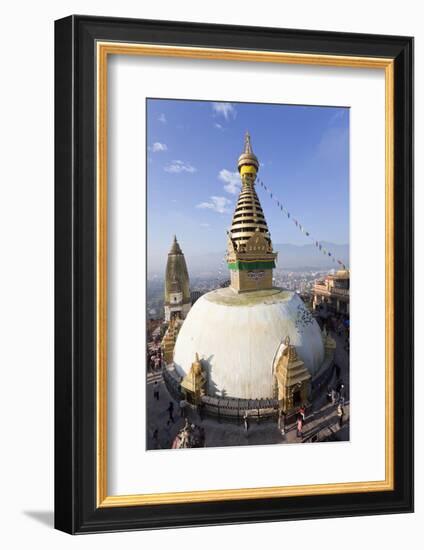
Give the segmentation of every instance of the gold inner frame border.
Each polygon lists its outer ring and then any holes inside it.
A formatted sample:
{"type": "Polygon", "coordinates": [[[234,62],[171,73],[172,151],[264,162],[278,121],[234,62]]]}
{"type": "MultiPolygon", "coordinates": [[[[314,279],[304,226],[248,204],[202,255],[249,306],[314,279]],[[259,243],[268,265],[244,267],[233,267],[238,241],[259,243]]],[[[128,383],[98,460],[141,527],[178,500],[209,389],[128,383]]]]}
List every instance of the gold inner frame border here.
{"type": "Polygon", "coordinates": [[[97,41],[96,46],[97,80],[96,98],[97,102],[97,172],[96,181],[97,195],[96,222],[97,240],[96,269],[97,275],[97,298],[96,372],[97,386],[96,435],[97,507],[112,507],[203,502],[249,499],[383,491],[394,490],[394,134],[394,60],[390,58],[380,58],[226,49],[155,45],[149,44],[97,41]],[[303,485],[207,490],[180,492],[119,495],[109,496],[107,490],[107,183],[107,65],[109,55],[128,55],[256,62],[380,69],[384,69],[385,75],[385,296],[386,302],[385,323],[385,480],[303,485]]]}

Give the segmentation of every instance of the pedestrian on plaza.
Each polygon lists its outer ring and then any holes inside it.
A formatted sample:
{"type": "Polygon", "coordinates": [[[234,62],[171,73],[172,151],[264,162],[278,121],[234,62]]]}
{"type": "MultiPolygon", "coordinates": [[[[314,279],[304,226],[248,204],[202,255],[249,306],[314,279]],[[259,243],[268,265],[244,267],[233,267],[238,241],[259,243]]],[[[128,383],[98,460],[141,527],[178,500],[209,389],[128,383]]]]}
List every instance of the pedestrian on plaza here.
{"type": "Polygon", "coordinates": [[[302,425],[305,421],[306,416],[305,409],[305,405],[302,405],[299,410],[299,414],[301,415],[302,419],[302,425]]]}
{"type": "Polygon", "coordinates": [[[281,409],[280,408],[278,415],[278,428],[283,432],[285,432],[286,418],[286,413],[281,409]]]}
{"type": "Polygon", "coordinates": [[[343,406],[339,403],[338,407],[337,408],[337,414],[339,421],[339,429],[341,429],[343,424],[344,411],[343,406]]]}
{"type": "Polygon", "coordinates": [[[173,410],[174,412],[174,406],[173,402],[170,401],[167,409],[169,416],[169,421],[167,422],[171,422],[174,423],[173,410]]]}
{"type": "Polygon", "coordinates": [[[159,400],[159,388],[158,381],[155,381],[154,384],[154,392],[153,390],[154,400],[155,398],[158,402],[159,400]]]}
{"type": "Polygon", "coordinates": [[[203,427],[199,427],[199,446],[203,447],[207,446],[205,444],[206,437],[205,436],[205,430],[203,427]]]}
{"type": "Polygon", "coordinates": [[[327,388],[327,402],[329,403],[333,403],[333,391],[331,387],[329,385],[327,388]]]}
{"type": "Polygon", "coordinates": [[[247,413],[246,411],[244,417],[243,415],[244,427],[246,433],[249,429],[249,422],[247,413]]]}
{"type": "Polygon", "coordinates": [[[301,414],[299,413],[298,412],[297,419],[297,437],[302,437],[303,427],[303,418],[301,414]]]}
{"type": "Polygon", "coordinates": [[[331,403],[334,405],[336,401],[336,391],[333,387],[331,390],[331,403]]]}

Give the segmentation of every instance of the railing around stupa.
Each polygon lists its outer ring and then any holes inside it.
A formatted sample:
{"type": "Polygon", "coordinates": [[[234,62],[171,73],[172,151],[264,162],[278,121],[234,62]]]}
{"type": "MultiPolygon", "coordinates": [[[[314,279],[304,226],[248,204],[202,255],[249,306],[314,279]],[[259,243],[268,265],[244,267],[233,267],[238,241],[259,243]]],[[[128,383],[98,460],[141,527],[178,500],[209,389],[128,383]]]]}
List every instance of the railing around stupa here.
{"type": "MultiPolygon", "coordinates": [[[[250,421],[262,421],[278,418],[279,408],[279,403],[277,399],[244,399],[229,397],[220,397],[205,395],[201,397],[201,403],[198,409],[200,414],[222,420],[237,422],[243,422],[246,415],[250,421]]],[[[172,365],[164,366],[162,372],[165,385],[171,397],[178,402],[184,400],[185,396],[181,389],[182,377],[178,375],[172,365]]],[[[323,392],[326,387],[333,373],[333,358],[325,358],[323,363],[317,374],[311,381],[311,397],[323,392]]]]}
{"type": "Polygon", "coordinates": [[[218,419],[242,422],[246,416],[251,421],[261,421],[271,419],[275,419],[278,415],[278,411],[279,407],[278,400],[274,399],[244,399],[208,396],[206,395],[202,397],[202,410],[206,415],[215,417],[218,419]]]}
{"type": "MultiPolygon", "coordinates": [[[[200,414],[224,420],[238,421],[242,422],[246,415],[251,420],[266,420],[278,416],[278,400],[274,399],[243,399],[228,397],[218,397],[206,395],[201,398],[201,404],[199,407],[200,414]]],[[[182,379],[171,365],[164,366],[162,370],[163,379],[168,391],[172,398],[179,402],[184,399],[184,395],[181,389],[181,383],[182,379]]]]}

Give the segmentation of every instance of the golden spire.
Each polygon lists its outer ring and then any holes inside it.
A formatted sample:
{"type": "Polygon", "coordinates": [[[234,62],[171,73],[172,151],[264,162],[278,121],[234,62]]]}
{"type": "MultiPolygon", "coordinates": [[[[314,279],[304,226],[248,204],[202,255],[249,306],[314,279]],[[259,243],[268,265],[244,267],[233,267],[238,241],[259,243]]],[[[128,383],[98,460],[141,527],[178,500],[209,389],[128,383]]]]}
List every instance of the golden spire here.
{"type": "Polygon", "coordinates": [[[250,136],[246,131],[244,149],[238,160],[238,168],[240,172],[242,181],[242,188],[233,217],[230,233],[236,249],[242,251],[247,242],[254,233],[262,233],[270,246],[271,244],[270,236],[268,228],[260,202],[255,190],[254,184],[259,165],[259,161],[253,152],[250,136]]]}
{"type": "Polygon", "coordinates": [[[227,252],[227,260],[228,266],[231,271],[231,287],[238,292],[246,290],[260,290],[272,288],[272,270],[275,266],[275,261],[277,254],[273,252],[271,238],[262,208],[255,189],[256,174],[259,168],[259,162],[253,151],[250,136],[246,131],[243,151],[238,160],[238,168],[242,182],[242,187],[233,217],[232,224],[228,234],[229,238],[227,252]]]}

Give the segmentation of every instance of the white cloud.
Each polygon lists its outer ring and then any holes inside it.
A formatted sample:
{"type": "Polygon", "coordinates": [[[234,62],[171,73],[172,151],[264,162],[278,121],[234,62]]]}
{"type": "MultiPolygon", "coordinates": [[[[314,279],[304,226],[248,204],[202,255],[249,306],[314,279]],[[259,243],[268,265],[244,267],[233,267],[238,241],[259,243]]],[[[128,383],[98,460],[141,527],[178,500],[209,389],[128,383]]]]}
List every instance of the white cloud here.
{"type": "Polygon", "coordinates": [[[158,118],[158,119],[161,123],[166,124],[167,122],[167,121],[166,117],[164,113],[161,113],[158,118]]]}
{"type": "Polygon", "coordinates": [[[222,125],[218,123],[214,123],[214,127],[218,129],[221,129],[222,131],[223,127],[222,125]]]}
{"type": "Polygon", "coordinates": [[[197,171],[195,167],[193,167],[190,163],[179,160],[173,160],[170,165],[165,166],[164,170],[169,173],[180,173],[182,172],[193,173],[197,171]]]}
{"type": "Polygon", "coordinates": [[[212,105],[213,110],[215,114],[219,116],[223,116],[226,121],[233,119],[236,117],[236,110],[232,104],[231,103],[219,102],[213,102],[212,105]]]}
{"type": "Polygon", "coordinates": [[[149,146],[149,151],[150,149],[153,153],[167,151],[168,149],[166,144],[158,142],[154,142],[150,148],[149,146]]]}
{"type": "Polygon", "coordinates": [[[210,224],[208,223],[200,223],[200,226],[206,228],[210,227],[210,224]]]}
{"type": "Polygon", "coordinates": [[[197,208],[209,209],[218,213],[222,214],[232,212],[228,207],[232,204],[230,200],[225,197],[217,196],[210,196],[210,202],[203,202],[197,205],[197,208]]]}
{"type": "Polygon", "coordinates": [[[218,174],[219,179],[225,183],[224,188],[225,191],[231,194],[237,194],[241,186],[241,182],[240,177],[238,172],[232,172],[226,169],[222,169],[218,174]]]}

